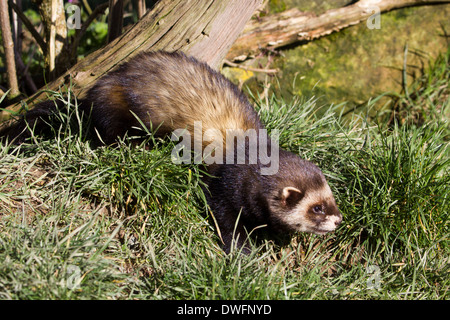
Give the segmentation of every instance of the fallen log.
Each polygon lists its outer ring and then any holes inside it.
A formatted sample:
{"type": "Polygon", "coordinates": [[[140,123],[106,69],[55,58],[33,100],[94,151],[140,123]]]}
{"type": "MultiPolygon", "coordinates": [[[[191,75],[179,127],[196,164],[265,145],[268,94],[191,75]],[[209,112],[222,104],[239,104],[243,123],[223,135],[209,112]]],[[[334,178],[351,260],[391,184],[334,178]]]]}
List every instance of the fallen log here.
{"type": "Polygon", "coordinates": [[[319,16],[310,12],[303,12],[295,8],[279,13],[250,20],[239,37],[226,55],[226,59],[230,61],[243,60],[248,57],[256,55],[262,50],[273,50],[299,43],[308,42],[312,40],[340,30],[349,26],[361,23],[363,21],[368,21],[368,27],[375,27],[371,19],[375,19],[377,14],[405,7],[432,4],[439,4],[450,3],[450,0],[440,0],[436,1],[428,0],[361,0],[351,5],[336,9],[329,10],[319,16]]]}
{"type": "MultiPolygon", "coordinates": [[[[113,68],[142,51],[150,50],[180,50],[208,63],[212,67],[218,69],[231,46],[255,11],[261,5],[262,0],[168,0],[159,0],[152,10],[147,12],[138,23],[127,32],[80,61],[61,76],[48,84],[38,92],[24,101],[30,106],[36,102],[47,100],[47,91],[57,91],[71,80],[73,93],[80,97],[94,84],[96,80],[113,69],[113,68]]],[[[0,119],[7,120],[10,116],[12,111],[18,111],[22,105],[18,103],[0,112],[0,119]]]]}

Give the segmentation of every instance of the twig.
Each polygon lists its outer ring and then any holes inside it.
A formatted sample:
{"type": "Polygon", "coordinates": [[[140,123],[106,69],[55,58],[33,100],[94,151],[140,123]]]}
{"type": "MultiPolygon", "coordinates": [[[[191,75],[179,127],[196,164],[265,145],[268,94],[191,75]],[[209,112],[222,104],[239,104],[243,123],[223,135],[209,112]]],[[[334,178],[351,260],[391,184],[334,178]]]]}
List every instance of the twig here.
{"type": "Polygon", "coordinates": [[[279,72],[279,70],[277,69],[266,69],[256,68],[245,66],[239,65],[241,64],[234,63],[226,59],[223,60],[224,64],[225,64],[231,67],[234,67],[246,70],[247,71],[257,72],[273,74],[279,72]]]}
{"type": "Polygon", "coordinates": [[[82,0],[84,6],[89,15],[91,15],[93,13],[92,9],[91,9],[89,4],[87,0],[82,0]]]}
{"type": "Polygon", "coordinates": [[[406,42],[404,49],[404,58],[403,62],[402,79],[402,84],[406,97],[409,98],[409,95],[407,81],[407,59],[408,49],[408,45],[406,42]]]}
{"type": "Polygon", "coordinates": [[[30,89],[31,91],[31,93],[35,93],[38,89],[31,76],[28,71],[28,66],[25,66],[25,65],[21,57],[19,56],[16,57],[17,66],[19,70],[19,73],[24,77],[25,81],[30,89]]]}
{"type": "Polygon", "coordinates": [[[80,42],[90,24],[100,15],[104,13],[104,11],[108,8],[109,4],[110,3],[106,2],[97,6],[92,12],[87,19],[82,25],[81,29],[77,30],[75,37],[72,44],[71,57],[71,58],[75,58],[77,49],[80,42]]]}
{"type": "Polygon", "coordinates": [[[43,39],[39,33],[36,30],[33,25],[30,21],[23,13],[19,8],[12,0],[8,0],[8,3],[20,18],[26,27],[30,32],[37,43],[41,49],[44,55],[46,54],[46,45],[43,39]]]}

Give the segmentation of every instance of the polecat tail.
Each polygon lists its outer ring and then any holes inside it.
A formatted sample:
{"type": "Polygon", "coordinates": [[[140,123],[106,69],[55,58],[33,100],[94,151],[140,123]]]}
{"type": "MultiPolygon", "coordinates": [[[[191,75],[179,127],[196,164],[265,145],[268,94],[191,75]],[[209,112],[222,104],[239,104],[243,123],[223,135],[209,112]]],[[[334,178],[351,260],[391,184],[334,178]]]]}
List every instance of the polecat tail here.
{"type": "Polygon", "coordinates": [[[42,133],[50,130],[51,128],[52,117],[59,111],[63,110],[66,105],[65,101],[57,100],[52,101],[48,100],[38,104],[32,109],[22,115],[15,120],[5,122],[0,130],[0,139],[8,141],[9,143],[18,145],[22,143],[27,139],[31,137],[33,133],[42,133]]]}

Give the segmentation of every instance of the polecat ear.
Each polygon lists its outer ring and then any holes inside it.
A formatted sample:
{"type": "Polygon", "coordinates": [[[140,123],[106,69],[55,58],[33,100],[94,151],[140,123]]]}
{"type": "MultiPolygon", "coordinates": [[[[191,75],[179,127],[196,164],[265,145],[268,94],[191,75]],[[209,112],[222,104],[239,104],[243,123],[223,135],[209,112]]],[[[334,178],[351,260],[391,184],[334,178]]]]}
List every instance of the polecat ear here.
{"type": "Polygon", "coordinates": [[[293,207],[294,206],[303,198],[303,194],[301,191],[294,187],[286,187],[282,190],[281,197],[281,201],[282,205],[289,207],[293,207]]]}

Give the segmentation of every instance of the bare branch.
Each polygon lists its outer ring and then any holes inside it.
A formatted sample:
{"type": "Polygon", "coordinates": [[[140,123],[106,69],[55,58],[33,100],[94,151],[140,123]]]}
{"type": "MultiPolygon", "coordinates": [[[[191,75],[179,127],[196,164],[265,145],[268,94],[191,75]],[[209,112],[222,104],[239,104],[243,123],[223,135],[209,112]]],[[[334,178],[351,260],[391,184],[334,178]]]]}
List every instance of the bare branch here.
{"type": "Polygon", "coordinates": [[[46,53],[46,45],[42,37],[41,36],[34,27],[33,25],[20,9],[12,0],[8,0],[8,3],[19,17],[22,21],[23,23],[32,35],[36,42],[38,44],[42,51],[45,56],[46,53]]]}
{"type": "Polygon", "coordinates": [[[77,30],[76,31],[75,37],[71,46],[71,57],[73,60],[76,56],[77,49],[82,38],[86,32],[89,26],[99,15],[103,14],[110,4],[106,2],[97,6],[91,13],[85,22],[82,24],[81,29],[77,30]]]}

